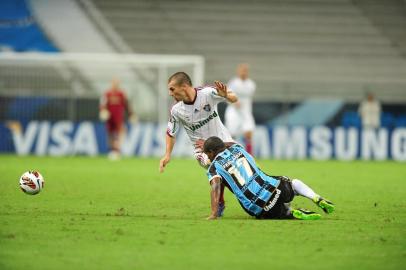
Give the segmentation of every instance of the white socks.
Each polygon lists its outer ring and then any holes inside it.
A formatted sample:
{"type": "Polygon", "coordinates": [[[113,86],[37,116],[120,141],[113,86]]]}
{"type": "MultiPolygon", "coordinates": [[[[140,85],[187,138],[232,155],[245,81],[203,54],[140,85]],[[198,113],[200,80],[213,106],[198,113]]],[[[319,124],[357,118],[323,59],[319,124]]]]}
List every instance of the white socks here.
{"type": "Polygon", "coordinates": [[[296,195],[300,195],[308,198],[312,200],[313,200],[317,197],[319,197],[311,188],[298,179],[293,179],[292,182],[292,187],[296,195]]]}

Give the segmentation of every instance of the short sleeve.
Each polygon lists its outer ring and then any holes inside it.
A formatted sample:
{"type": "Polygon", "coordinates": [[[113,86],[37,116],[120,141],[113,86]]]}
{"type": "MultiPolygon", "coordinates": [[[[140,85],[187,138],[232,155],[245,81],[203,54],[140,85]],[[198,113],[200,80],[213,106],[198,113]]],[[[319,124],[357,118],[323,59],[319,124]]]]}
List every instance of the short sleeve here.
{"type": "Polygon", "coordinates": [[[167,132],[166,132],[168,136],[172,137],[176,136],[176,135],[179,130],[180,126],[179,120],[178,118],[172,110],[171,112],[170,119],[169,119],[167,127],[167,132]]]}

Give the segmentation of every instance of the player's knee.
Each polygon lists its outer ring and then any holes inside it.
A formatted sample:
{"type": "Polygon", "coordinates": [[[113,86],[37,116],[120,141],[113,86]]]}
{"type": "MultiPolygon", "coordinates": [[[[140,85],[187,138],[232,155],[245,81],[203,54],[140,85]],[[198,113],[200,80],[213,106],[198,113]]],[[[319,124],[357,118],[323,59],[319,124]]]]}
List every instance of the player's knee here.
{"type": "Polygon", "coordinates": [[[298,179],[294,178],[296,179],[291,179],[292,184],[293,182],[298,183],[304,183],[299,179],[298,179]]]}
{"type": "Polygon", "coordinates": [[[293,191],[295,195],[298,195],[297,188],[299,186],[303,184],[303,182],[301,180],[297,179],[291,179],[291,186],[293,191]]]}

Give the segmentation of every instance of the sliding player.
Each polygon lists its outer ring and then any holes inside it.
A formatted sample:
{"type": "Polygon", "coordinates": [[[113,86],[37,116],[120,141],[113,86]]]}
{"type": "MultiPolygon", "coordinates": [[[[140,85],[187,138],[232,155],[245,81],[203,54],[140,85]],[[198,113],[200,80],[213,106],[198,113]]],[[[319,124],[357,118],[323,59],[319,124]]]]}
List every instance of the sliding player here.
{"type": "Polygon", "coordinates": [[[322,216],[314,212],[302,209],[294,209],[290,207],[290,203],[293,199],[295,195],[300,195],[310,199],[314,202],[325,212],[329,214],[333,212],[335,207],[333,203],[323,198],[317,194],[309,187],[301,181],[297,179],[292,180],[284,176],[269,176],[258,168],[252,156],[245,151],[242,146],[234,143],[227,143],[227,146],[219,137],[209,137],[204,144],[204,152],[212,162],[207,172],[211,187],[211,213],[208,219],[214,219],[218,218],[218,203],[220,198],[221,186],[226,186],[237,198],[240,204],[247,213],[257,218],[266,219],[282,219],[293,218],[307,220],[313,220],[318,219],[322,216]]]}

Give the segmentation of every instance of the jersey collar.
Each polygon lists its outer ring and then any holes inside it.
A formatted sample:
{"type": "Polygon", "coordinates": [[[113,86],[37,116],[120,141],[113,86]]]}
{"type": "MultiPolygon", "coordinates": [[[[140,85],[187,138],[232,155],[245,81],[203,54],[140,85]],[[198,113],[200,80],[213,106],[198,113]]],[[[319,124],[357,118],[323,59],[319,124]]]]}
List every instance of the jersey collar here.
{"type": "Polygon", "coordinates": [[[220,152],[214,157],[213,162],[219,157],[221,157],[219,156],[227,150],[227,147],[226,149],[220,152]]]}

